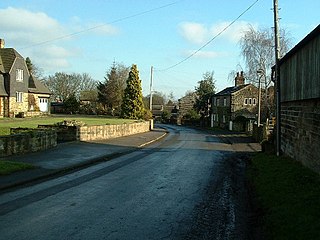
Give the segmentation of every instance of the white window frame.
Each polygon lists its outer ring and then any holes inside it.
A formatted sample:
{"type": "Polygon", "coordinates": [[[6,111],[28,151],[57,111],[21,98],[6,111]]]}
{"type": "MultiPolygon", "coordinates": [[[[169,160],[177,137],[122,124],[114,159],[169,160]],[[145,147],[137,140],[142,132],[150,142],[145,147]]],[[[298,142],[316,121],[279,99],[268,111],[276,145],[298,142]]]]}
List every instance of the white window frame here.
{"type": "Polygon", "coordinates": [[[23,102],[23,92],[16,92],[16,102],[21,103],[23,102]]]}
{"type": "Polygon", "coordinates": [[[223,105],[226,106],[227,106],[227,99],[225,97],[223,100],[223,105]]]}
{"type": "Polygon", "coordinates": [[[256,98],[253,98],[253,105],[256,105],[256,98]]]}
{"type": "Polygon", "coordinates": [[[249,98],[249,105],[252,105],[252,98],[249,98]]]}
{"type": "Polygon", "coordinates": [[[23,69],[16,69],[16,81],[21,82],[23,82],[23,69]]]}
{"type": "Polygon", "coordinates": [[[222,117],[222,122],[225,123],[226,123],[226,116],[224,114],[222,117]]]}
{"type": "Polygon", "coordinates": [[[248,98],[245,98],[244,101],[244,105],[248,105],[248,98]]]}
{"type": "Polygon", "coordinates": [[[220,99],[218,97],[216,100],[216,106],[219,106],[220,99]]]}

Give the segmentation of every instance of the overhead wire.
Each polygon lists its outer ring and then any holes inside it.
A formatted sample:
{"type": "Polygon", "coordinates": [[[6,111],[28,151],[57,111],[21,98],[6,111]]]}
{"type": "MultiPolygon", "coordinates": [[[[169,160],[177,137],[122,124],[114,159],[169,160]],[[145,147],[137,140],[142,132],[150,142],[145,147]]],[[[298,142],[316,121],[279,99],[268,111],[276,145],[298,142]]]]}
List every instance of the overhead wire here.
{"type": "Polygon", "coordinates": [[[207,46],[223,33],[230,27],[246,13],[260,0],[257,0],[254,2],[246,9],[236,18],[229,24],[218,33],[212,38],[198,49],[185,58],[175,64],[163,69],[155,69],[155,71],[159,71],[160,72],[169,70],[183,63],[194,56],[207,46]]]}
{"type": "Polygon", "coordinates": [[[177,3],[182,1],[184,0],[179,0],[174,2],[173,2],[154,8],[140,12],[127,16],[120,18],[110,22],[94,26],[94,27],[87,28],[80,31],[75,32],[57,37],[52,39],[37,43],[24,47],[20,48],[22,49],[25,49],[37,46],[48,44],[48,43],[56,41],[67,38],[84,33],[90,31],[100,28],[105,26],[123,21],[146,14],[152,12],[177,4],[177,3]]]}

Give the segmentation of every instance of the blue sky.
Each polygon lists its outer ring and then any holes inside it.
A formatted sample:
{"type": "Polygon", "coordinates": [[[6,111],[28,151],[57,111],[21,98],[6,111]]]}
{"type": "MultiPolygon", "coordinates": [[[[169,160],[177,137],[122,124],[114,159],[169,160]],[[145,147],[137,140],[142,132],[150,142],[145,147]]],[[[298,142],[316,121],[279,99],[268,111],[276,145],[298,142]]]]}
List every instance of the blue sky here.
{"type": "MultiPolygon", "coordinates": [[[[233,84],[228,79],[228,74],[233,70],[238,70],[237,65],[242,63],[238,43],[239,39],[250,23],[254,28],[272,28],[273,24],[272,0],[204,0],[164,0],[160,1],[150,0],[66,0],[62,1],[52,0],[0,0],[0,38],[5,39],[6,47],[13,47],[25,57],[30,57],[34,64],[42,68],[45,75],[53,74],[57,72],[78,73],[88,72],[96,81],[103,81],[104,76],[114,61],[127,65],[138,64],[144,95],[149,94],[150,76],[150,67],[154,66],[154,79],[153,90],[168,94],[172,91],[176,98],[180,98],[189,90],[193,90],[206,71],[214,71],[217,89],[220,90],[233,84]],[[254,3],[256,4],[226,31],[190,59],[166,71],[160,71],[178,63],[202,46],[254,3]]],[[[279,0],[280,14],[280,27],[287,29],[291,35],[293,47],[320,23],[320,1],[310,0],[279,0]]]]}

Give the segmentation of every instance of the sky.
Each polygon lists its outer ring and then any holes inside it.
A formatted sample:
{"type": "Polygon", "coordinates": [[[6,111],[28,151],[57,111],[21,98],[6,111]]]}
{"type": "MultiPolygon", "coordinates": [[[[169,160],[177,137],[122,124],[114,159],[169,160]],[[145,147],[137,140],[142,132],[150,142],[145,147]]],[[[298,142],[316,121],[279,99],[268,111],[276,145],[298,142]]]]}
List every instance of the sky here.
{"type": "MultiPolygon", "coordinates": [[[[188,91],[193,91],[205,72],[214,72],[217,91],[233,85],[228,76],[231,71],[241,71],[239,65],[244,66],[240,53],[239,40],[249,25],[257,29],[273,27],[273,0],[268,0],[133,0],[0,0],[0,38],[4,39],[6,47],[14,48],[24,57],[30,57],[34,65],[42,69],[45,76],[53,75],[57,72],[76,73],[87,73],[97,81],[103,81],[106,73],[115,61],[126,66],[137,65],[142,83],[143,94],[147,96],[150,92],[151,66],[153,66],[153,81],[152,90],[168,94],[172,93],[176,99],[181,98],[188,91]],[[228,26],[225,32],[220,32],[228,26]]],[[[314,0],[279,0],[280,28],[285,28],[290,34],[292,47],[300,41],[320,23],[320,1],[314,0]]]]}

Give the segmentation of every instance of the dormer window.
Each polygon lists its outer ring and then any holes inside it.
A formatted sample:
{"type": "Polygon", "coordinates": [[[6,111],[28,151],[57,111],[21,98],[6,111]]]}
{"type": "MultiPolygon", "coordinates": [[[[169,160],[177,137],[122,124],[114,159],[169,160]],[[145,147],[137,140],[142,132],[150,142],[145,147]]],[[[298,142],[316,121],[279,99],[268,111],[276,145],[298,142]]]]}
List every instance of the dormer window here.
{"type": "Polygon", "coordinates": [[[16,81],[21,82],[23,82],[23,70],[21,69],[16,69],[16,81]]]}

